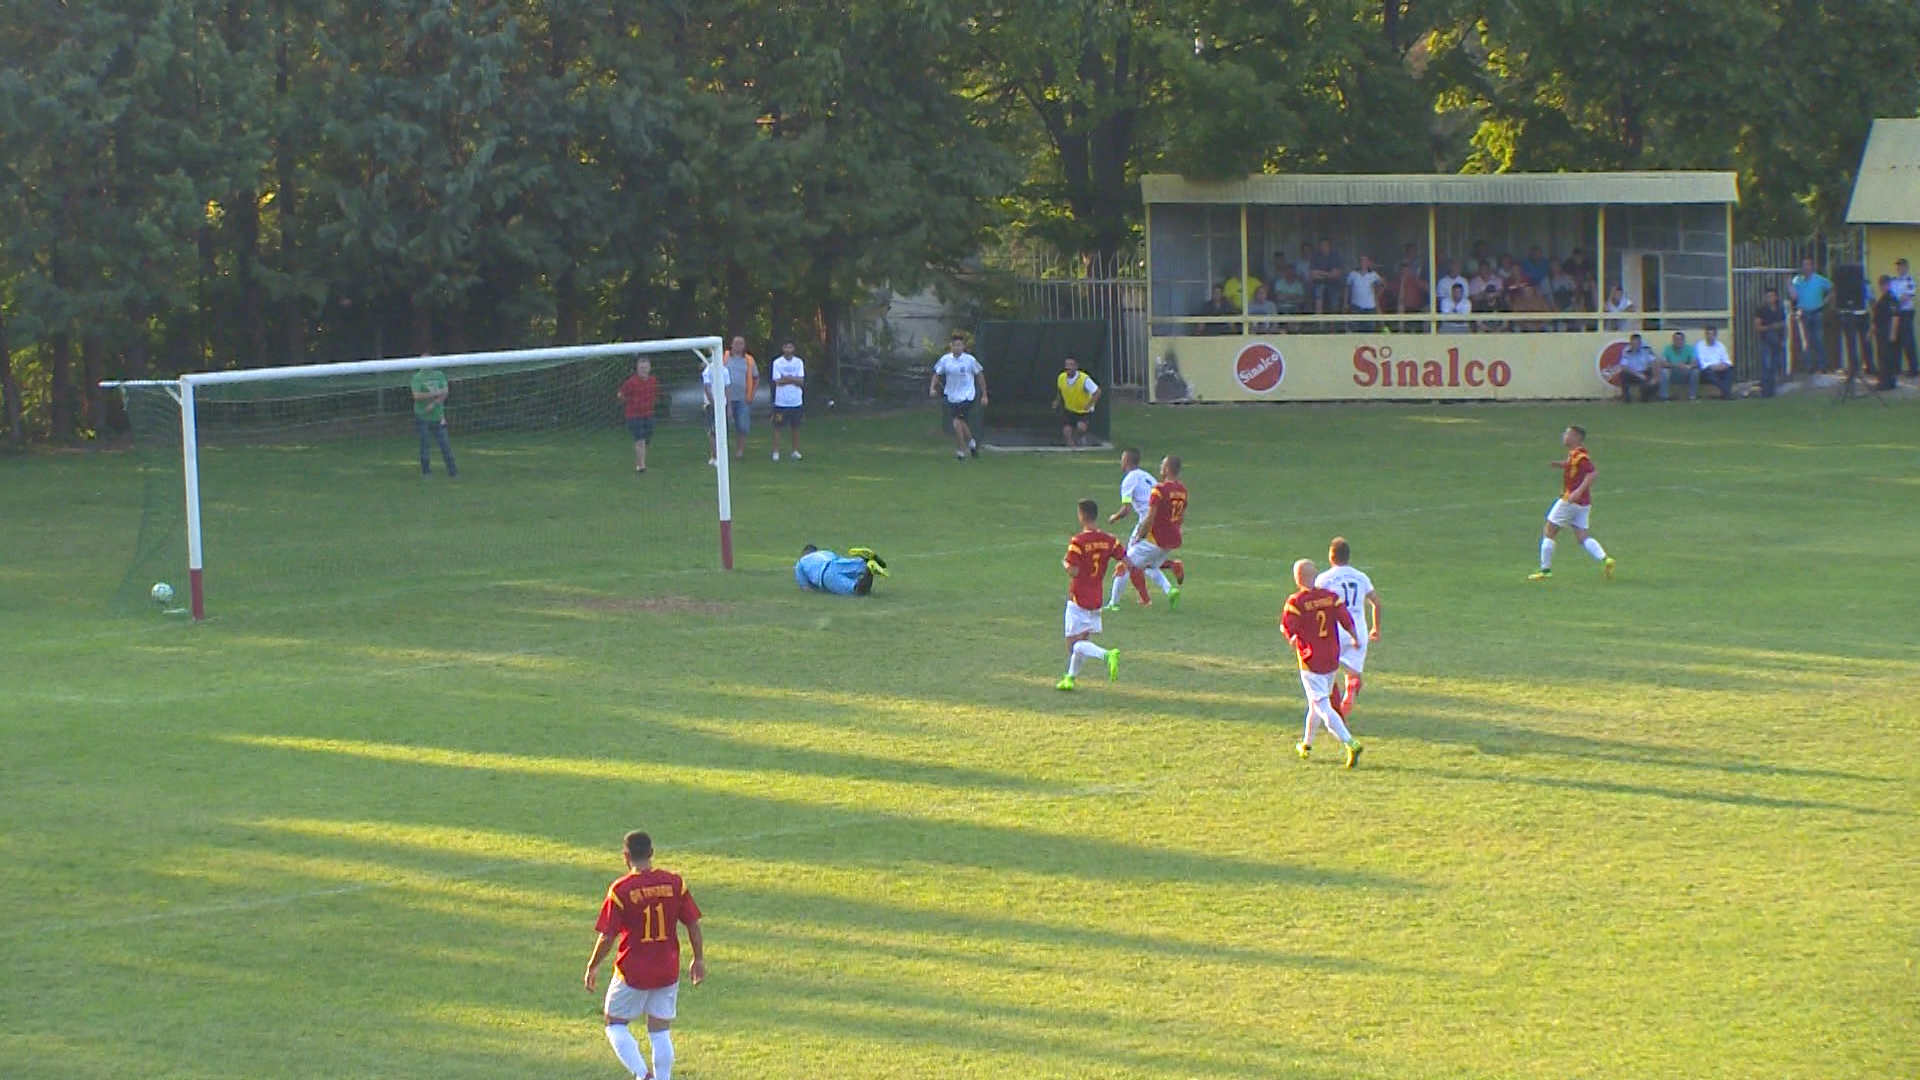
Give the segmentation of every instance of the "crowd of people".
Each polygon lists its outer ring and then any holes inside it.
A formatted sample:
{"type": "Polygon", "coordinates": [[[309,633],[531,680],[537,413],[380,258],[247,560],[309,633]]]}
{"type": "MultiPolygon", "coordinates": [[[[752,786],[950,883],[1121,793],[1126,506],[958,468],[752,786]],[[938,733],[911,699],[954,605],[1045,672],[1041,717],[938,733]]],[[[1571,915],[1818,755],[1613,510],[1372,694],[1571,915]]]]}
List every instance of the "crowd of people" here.
{"type": "MultiPolygon", "coordinates": [[[[1563,315],[1596,313],[1597,268],[1586,250],[1575,246],[1565,258],[1552,258],[1537,244],[1519,259],[1507,251],[1494,256],[1485,241],[1476,242],[1467,258],[1450,257],[1439,263],[1444,272],[1430,284],[1428,262],[1417,244],[1407,243],[1391,266],[1382,264],[1364,252],[1349,262],[1326,237],[1316,244],[1302,244],[1297,259],[1275,250],[1269,275],[1244,283],[1249,297],[1244,315],[1251,332],[1369,332],[1380,328],[1382,315],[1435,314],[1442,333],[1594,329],[1593,319],[1567,319],[1563,315]],[[1285,316],[1343,315],[1352,317],[1341,322],[1287,323],[1285,316]],[[1545,317],[1471,321],[1468,316],[1491,314],[1545,317]],[[1274,322],[1260,322],[1257,316],[1272,316],[1274,322]]],[[[1202,334],[1238,333],[1237,323],[1224,320],[1240,316],[1241,281],[1231,278],[1215,288],[1196,315],[1223,320],[1202,325],[1202,334]]],[[[1605,309],[1613,314],[1633,310],[1633,304],[1616,285],[1605,309]]]]}

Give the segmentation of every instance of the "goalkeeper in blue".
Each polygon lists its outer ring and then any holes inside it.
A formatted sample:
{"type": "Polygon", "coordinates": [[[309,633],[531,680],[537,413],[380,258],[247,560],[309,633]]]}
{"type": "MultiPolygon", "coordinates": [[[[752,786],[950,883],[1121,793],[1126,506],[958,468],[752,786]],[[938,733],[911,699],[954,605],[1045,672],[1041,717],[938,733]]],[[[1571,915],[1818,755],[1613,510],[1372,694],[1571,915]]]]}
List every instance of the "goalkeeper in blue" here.
{"type": "Polygon", "coordinates": [[[807,545],[795,566],[796,583],[804,590],[828,592],[837,595],[868,595],[876,578],[888,576],[885,561],[870,549],[861,547],[850,548],[845,555],[807,545]]]}

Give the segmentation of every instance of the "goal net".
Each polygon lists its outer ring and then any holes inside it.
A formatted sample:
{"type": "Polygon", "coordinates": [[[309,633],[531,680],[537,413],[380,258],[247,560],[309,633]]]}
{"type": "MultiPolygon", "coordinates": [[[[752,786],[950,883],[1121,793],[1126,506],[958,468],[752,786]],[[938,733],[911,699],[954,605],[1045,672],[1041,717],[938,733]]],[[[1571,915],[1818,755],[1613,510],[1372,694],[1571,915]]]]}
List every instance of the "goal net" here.
{"type": "MultiPolygon", "coordinates": [[[[241,609],[337,603],[372,594],[499,587],[593,594],[641,576],[731,565],[730,490],[725,456],[711,469],[701,373],[720,353],[717,337],[182,375],[180,381],[118,383],[133,432],[146,493],[133,562],[113,600],[119,610],[148,609],[155,584],[167,583],[178,606],[202,618],[207,603],[241,609]],[[640,475],[621,388],[644,360],[656,385],[646,473],[640,475]],[[437,410],[431,397],[442,378],[446,393],[437,410]]],[[[723,409],[714,438],[728,439],[723,409]]]]}

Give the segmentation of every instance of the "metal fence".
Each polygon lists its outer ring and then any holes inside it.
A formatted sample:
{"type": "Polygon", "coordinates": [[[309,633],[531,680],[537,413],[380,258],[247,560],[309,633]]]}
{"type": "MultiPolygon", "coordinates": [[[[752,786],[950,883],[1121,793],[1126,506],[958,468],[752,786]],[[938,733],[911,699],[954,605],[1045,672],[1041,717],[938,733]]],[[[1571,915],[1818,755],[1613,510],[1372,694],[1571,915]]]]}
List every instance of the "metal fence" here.
{"type": "Polygon", "coordinates": [[[1147,292],[1143,260],[1134,252],[1123,252],[1109,259],[1038,254],[1025,254],[1013,268],[1018,300],[1032,317],[1047,319],[1098,319],[1108,323],[1108,347],[1116,388],[1145,389],[1148,367],[1147,292]]]}
{"type": "MultiPolygon", "coordinates": [[[[1742,380],[1760,378],[1761,343],[1754,325],[1756,313],[1763,304],[1766,289],[1777,289],[1782,304],[1789,307],[1788,284],[1804,258],[1813,258],[1817,270],[1831,279],[1836,266],[1863,261],[1864,238],[1858,232],[1838,237],[1749,240],[1734,246],[1734,313],[1730,333],[1736,358],[1736,376],[1742,380]]],[[[1826,357],[1838,357],[1839,320],[1828,318],[1824,327],[1826,357]]],[[[1790,369],[1796,373],[1804,370],[1803,361],[1790,336],[1790,369]]]]}

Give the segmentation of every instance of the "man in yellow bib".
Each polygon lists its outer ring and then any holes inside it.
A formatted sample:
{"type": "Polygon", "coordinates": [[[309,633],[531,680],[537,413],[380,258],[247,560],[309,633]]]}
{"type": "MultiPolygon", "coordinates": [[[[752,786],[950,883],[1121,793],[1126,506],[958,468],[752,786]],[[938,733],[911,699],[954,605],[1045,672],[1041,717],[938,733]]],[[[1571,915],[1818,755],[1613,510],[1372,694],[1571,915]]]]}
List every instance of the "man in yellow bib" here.
{"type": "Polygon", "coordinates": [[[1057,392],[1055,402],[1062,424],[1063,438],[1068,448],[1078,448],[1088,429],[1088,424],[1102,390],[1092,378],[1080,370],[1076,358],[1065,358],[1063,371],[1057,378],[1057,392]]]}

